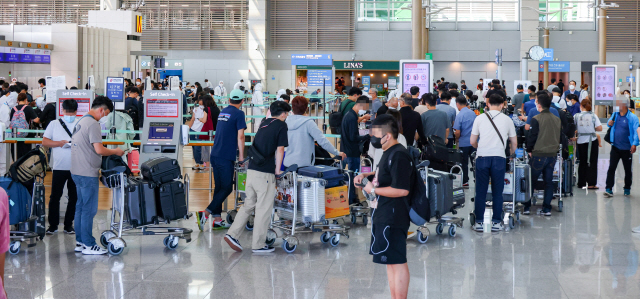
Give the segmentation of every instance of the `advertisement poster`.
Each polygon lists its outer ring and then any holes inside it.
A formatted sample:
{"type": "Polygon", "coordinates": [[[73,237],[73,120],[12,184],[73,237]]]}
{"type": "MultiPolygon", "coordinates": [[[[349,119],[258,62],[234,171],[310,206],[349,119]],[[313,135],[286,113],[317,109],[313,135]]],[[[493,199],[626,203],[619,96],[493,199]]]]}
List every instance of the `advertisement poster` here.
{"type": "Polygon", "coordinates": [[[364,93],[368,93],[369,90],[371,86],[371,80],[370,76],[363,76],[362,79],[362,83],[364,87],[363,92],[364,93]]]}
{"type": "Polygon", "coordinates": [[[616,97],[615,93],[616,87],[616,68],[613,66],[595,66],[594,69],[593,79],[595,83],[593,90],[593,96],[596,103],[597,104],[611,105],[616,97]]]}
{"type": "Polygon", "coordinates": [[[514,94],[517,93],[517,87],[518,85],[522,85],[524,90],[525,95],[528,91],[527,90],[530,85],[532,85],[532,81],[526,80],[514,80],[514,88],[512,93],[510,94],[514,94]]]}
{"type": "Polygon", "coordinates": [[[389,78],[388,76],[388,88],[389,90],[393,90],[397,89],[397,82],[398,78],[394,76],[390,76],[389,78]]]}
{"type": "Polygon", "coordinates": [[[145,99],[146,109],[145,107],[146,117],[179,117],[178,113],[179,109],[178,99],[145,99]]]}
{"type": "Polygon", "coordinates": [[[45,76],[46,88],[46,92],[45,97],[47,103],[55,103],[57,96],[57,90],[66,90],[66,85],[65,76],[45,76]]]}
{"type": "Polygon", "coordinates": [[[431,92],[431,62],[425,62],[401,62],[402,66],[402,91],[408,93],[411,87],[416,86],[420,88],[420,94],[431,92]]]}

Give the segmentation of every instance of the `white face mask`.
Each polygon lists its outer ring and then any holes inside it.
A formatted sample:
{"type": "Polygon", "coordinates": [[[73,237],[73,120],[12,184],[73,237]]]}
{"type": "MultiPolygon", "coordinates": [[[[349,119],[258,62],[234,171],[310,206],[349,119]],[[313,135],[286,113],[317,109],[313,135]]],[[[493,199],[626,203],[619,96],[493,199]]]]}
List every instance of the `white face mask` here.
{"type": "Polygon", "coordinates": [[[629,94],[625,94],[626,98],[630,98],[630,95],[629,94]]]}
{"type": "Polygon", "coordinates": [[[223,83],[220,83],[219,86],[222,87],[223,85],[223,83]]]}
{"type": "Polygon", "coordinates": [[[560,96],[555,96],[554,94],[553,99],[552,101],[555,102],[559,102],[560,98],[560,96]]]}
{"type": "Polygon", "coordinates": [[[575,90],[575,85],[569,85],[569,89],[571,90],[575,90]]]}

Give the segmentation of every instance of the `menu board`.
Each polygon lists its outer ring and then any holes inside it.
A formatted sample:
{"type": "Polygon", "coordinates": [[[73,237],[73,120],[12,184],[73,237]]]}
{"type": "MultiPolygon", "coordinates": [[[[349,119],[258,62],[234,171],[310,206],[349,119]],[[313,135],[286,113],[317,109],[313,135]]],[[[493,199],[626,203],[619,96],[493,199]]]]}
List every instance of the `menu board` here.
{"type": "Polygon", "coordinates": [[[593,65],[593,84],[592,95],[596,105],[612,105],[614,100],[616,97],[615,91],[616,91],[617,70],[617,66],[609,65],[593,65]]]}
{"type": "Polygon", "coordinates": [[[408,93],[411,87],[415,86],[419,87],[420,91],[419,94],[431,92],[431,84],[433,65],[432,61],[426,60],[416,60],[414,61],[400,61],[401,67],[401,72],[402,92],[406,92],[408,93]]]}
{"type": "Polygon", "coordinates": [[[145,99],[145,109],[146,117],[179,117],[179,103],[178,99],[145,99]]]}

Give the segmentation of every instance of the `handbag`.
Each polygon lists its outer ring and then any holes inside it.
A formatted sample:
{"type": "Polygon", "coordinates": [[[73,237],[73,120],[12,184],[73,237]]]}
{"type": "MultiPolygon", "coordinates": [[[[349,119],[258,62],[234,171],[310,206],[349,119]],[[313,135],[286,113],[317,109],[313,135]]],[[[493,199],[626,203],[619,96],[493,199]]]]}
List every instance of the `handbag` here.
{"type": "MultiPolygon", "coordinates": [[[[610,144],[612,143],[611,138],[611,130],[613,126],[612,126],[610,127],[609,127],[604,137],[604,141],[610,144]]],[[[614,127],[617,118],[617,114],[616,113],[613,120],[614,122],[614,127]]]]}
{"type": "Polygon", "coordinates": [[[206,135],[198,135],[198,138],[201,140],[209,140],[209,136],[208,133],[213,130],[213,122],[211,118],[212,116],[210,107],[207,107],[207,119],[203,126],[201,130],[201,132],[205,132],[208,134],[206,135]]]}

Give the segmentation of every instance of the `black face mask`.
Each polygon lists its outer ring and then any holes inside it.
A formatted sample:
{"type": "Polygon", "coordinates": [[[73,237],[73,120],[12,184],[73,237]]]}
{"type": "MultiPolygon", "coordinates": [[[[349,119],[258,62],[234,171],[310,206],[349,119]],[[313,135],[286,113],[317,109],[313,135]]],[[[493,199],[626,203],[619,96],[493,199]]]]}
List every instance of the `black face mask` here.
{"type": "Polygon", "coordinates": [[[381,141],[383,137],[378,138],[380,137],[371,136],[370,139],[370,143],[373,147],[377,149],[381,149],[383,144],[382,145],[381,141]]]}

